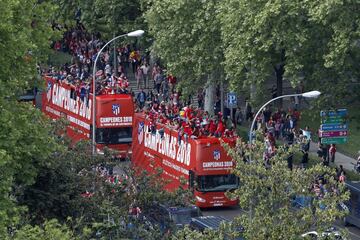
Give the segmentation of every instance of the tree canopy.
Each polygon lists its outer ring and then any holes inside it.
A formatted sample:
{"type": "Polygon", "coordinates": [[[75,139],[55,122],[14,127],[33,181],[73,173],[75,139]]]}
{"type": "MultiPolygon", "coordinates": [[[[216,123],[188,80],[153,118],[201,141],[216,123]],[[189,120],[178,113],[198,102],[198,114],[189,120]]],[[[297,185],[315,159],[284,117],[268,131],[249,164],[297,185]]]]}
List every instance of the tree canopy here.
{"type": "Polygon", "coordinates": [[[218,1],[198,1],[194,0],[190,1],[180,0],[173,1],[169,0],[164,1],[160,0],[144,1],[145,9],[145,18],[148,24],[148,28],[154,39],[153,44],[153,49],[156,55],[164,61],[169,72],[181,79],[180,85],[190,93],[194,93],[197,87],[203,86],[209,78],[213,81],[218,82],[223,76],[223,68],[221,64],[223,60],[223,49],[220,32],[220,22],[215,16],[217,12],[218,1]]]}
{"type": "Polygon", "coordinates": [[[0,164],[1,178],[0,183],[1,187],[0,202],[0,235],[5,237],[6,227],[19,221],[18,215],[20,208],[15,207],[15,201],[12,191],[14,187],[31,184],[38,172],[39,167],[46,164],[46,159],[54,147],[53,137],[49,133],[48,124],[40,112],[29,105],[17,102],[17,96],[25,91],[36,75],[36,64],[45,59],[49,49],[49,40],[57,35],[51,27],[51,12],[55,10],[54,6],[45,1],[40,2],[35,0],[24,1],[5,0],[0,3],[1,14],[0,19],[0,33],[1,37],[0,49],[1,53],[0,60],[0,107],[1,111],[0,118],[0,164]]]}
{"type": "Polygon", "coordinates": [[[339,204],[345,201],[349,198],[349,192],[345,191],[345,183],[339,183],[336,179],[336,174],[334,169],[318,164],[306,168],[296,167],[292,170],[289,169],[287,162],[289,155],[299,150],[299,145],[294,145],[289,148],[285,146],[278,146],[274,155],[267,161],[264,160],[264,152],[266,148],[263,137],[259,137],[254,145],[250,147],[246,144],[239,141],[236,147],[229,149],[228,153],[236,162],[236,167],[234,172],[239,178],[241,185],[232,195],[238,197],[241,208],[249,213],[242,215],[234,219],[237,224],[244,227],[244,235],[246,239],[296,239],[302,234],[309,231],[312,228],[316,228],[320,232],[330,227],[336,219],[340,219],[345,216],[346,212],[339,209],[339,204]],[[300,199],[306,199],[301,206],[295,204],[300,199]],[[320,189],[320,193],[316,190],[320,189]]]}
{"type": "Polygon", "coordinates": [[[275,73],[278,83],[278,96],[281,92],[281,85],[283,78],[289,80],[295,88],[302,81],[308,90],[319,89],[326,93],[322,99],[334,105],[351,89],[351,84],[359,75],[355,62],[358,62],[359,48],[357,43],[359,36],[359,21],[351,12],[360,6],[355,0],[345,3],[341,1],[295,1],[250,1],[239,0],[233,1],[222,1],[219,17],[221,24],[221,31],[225,49],[225,66],[227,74],[233,77],[232,81],[233,85],[243,84],[245,86],[250,83],[263,83],[275,73]]]}

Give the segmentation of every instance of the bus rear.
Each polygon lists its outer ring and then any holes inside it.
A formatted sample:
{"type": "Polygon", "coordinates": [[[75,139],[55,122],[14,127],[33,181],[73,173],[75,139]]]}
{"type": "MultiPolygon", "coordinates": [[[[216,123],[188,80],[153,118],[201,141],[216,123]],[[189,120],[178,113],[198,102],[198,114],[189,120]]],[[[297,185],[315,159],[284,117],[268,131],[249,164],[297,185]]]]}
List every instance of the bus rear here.
{"type": "Polygon", "coordinates": [[[106,146],[117,151],[117,157],[122,158],[126,158],[131,154],[132,132],[132,124],[134,112],[134,107],[131,95],[127,94],[112,94],[110,95],[102,95],[96,96],[96,120],[95,139],[97,151],[98,153],[102,153],[105,146],[106,146]]]}

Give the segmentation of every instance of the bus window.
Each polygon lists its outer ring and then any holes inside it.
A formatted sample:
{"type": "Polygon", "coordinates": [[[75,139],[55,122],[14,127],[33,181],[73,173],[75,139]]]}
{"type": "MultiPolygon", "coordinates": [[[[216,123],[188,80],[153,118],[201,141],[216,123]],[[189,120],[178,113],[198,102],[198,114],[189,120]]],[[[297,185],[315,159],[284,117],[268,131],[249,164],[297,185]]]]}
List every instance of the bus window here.
{"type": "Polygon", "coordinates": [[[198,176],[197,179],[198,189],[196,190],[203,192],[207,192],[224,191],[231,190],[235,189],[239,187],[239,179],[233,174],[229,174],[225,175],[210,175],[198,176]]]}
{"type": "Polygon", "coordinates": [[[96,128],[96,143],[101,144],[114,144],[127,143],[131,143],[132,141],[132,127],[122,127],[120,128],[96,128]]]}

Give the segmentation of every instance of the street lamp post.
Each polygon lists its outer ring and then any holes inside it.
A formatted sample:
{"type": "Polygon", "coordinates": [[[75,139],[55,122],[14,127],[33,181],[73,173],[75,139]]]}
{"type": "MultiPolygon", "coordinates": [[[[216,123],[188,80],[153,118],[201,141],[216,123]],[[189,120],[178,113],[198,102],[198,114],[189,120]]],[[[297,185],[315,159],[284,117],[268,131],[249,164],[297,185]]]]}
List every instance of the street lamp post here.
{"type": "MultiPolygon", "coordinates": [[[[307,98],[316,98],[322,93],[318,91],[310,91],[308,92],[296,94],[283,95],[272,99],[267,102],[259,109],[254,118],[251,125],[249,135],[249,141],[251,145],[252,143],[253,130],[255,123],[255,122],[258,116],[265,107],[272,102],[282,98],[291,97],[301,96],[307,98]]],[[[252,221],[253,217],[253,207],[251,204],[250,208],[249,213],[250,220],[252,221]]],[[[250,162],[251,160],[251,155],[250,157],[250,162]]]]}
{"type": "Polygon", "coordinates": [[[308,92],[296,94],[283,95],[272,99],[265,103],[258,111],[255,116],[253,120],[250,128],[249,139],[250,144],[252,144],[252,140],[253,130],[255,123],[256,120],[258,116],[265,107],[272,102],[279,99],[288,97],[292,97],[301,96],[307,98],[316,98],[322,93],[318,91],[310,91],[308,92]]]}
{"type": "Polygon", "coordinates": [[[96,104],[96,76],[95,78],[96,70],[96,65],[99,57],[103,50],[112,42],[119,38],[128,36],[131,37],[138,37],[144,34],[144,30],[137,30],[115,37],[109,41],[101,48],[99,52],[98,52],[93,65],[93,80],[92,78],[93,86],[93,90],[92,95],[93,93],[92,112],[92,154],[95,155],[96,153],[95,135],[96,125],[96,112],[95,108],[96,104]]]}

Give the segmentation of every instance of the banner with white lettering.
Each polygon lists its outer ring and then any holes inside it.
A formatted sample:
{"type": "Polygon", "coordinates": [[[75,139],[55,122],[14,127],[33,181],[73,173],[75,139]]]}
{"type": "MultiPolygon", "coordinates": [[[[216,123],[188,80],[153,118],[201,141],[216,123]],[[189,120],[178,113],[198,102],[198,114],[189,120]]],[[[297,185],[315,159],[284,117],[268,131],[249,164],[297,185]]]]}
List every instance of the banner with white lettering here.
{"type": "Polygon", "coordinates": [[[176,137],[164,132],[162,136],[158,133],[155,134],[149,131],[149,126],[145,124],[144,128],[142,125],[142,130],[138,131],[138,144],[144,144],[145,148],[151,149],[176,161],[184,164],[188,166],[190,165],[191,145],[190,143],[186,143],[184,140],[180,140],[176,137]]]}
{"type": "Polygon", "coordinates": [[[77,96],[72,97],[70,88],[69,90],[63,87],[57,83],[54,83],[48,82],[47,97],[48,102],[59,107],[64,109],[81,117],[85,118],[89,120],[91,119],[91,112],[92,100],[90,99],[85,98],[82,100],[77,96]]]}

